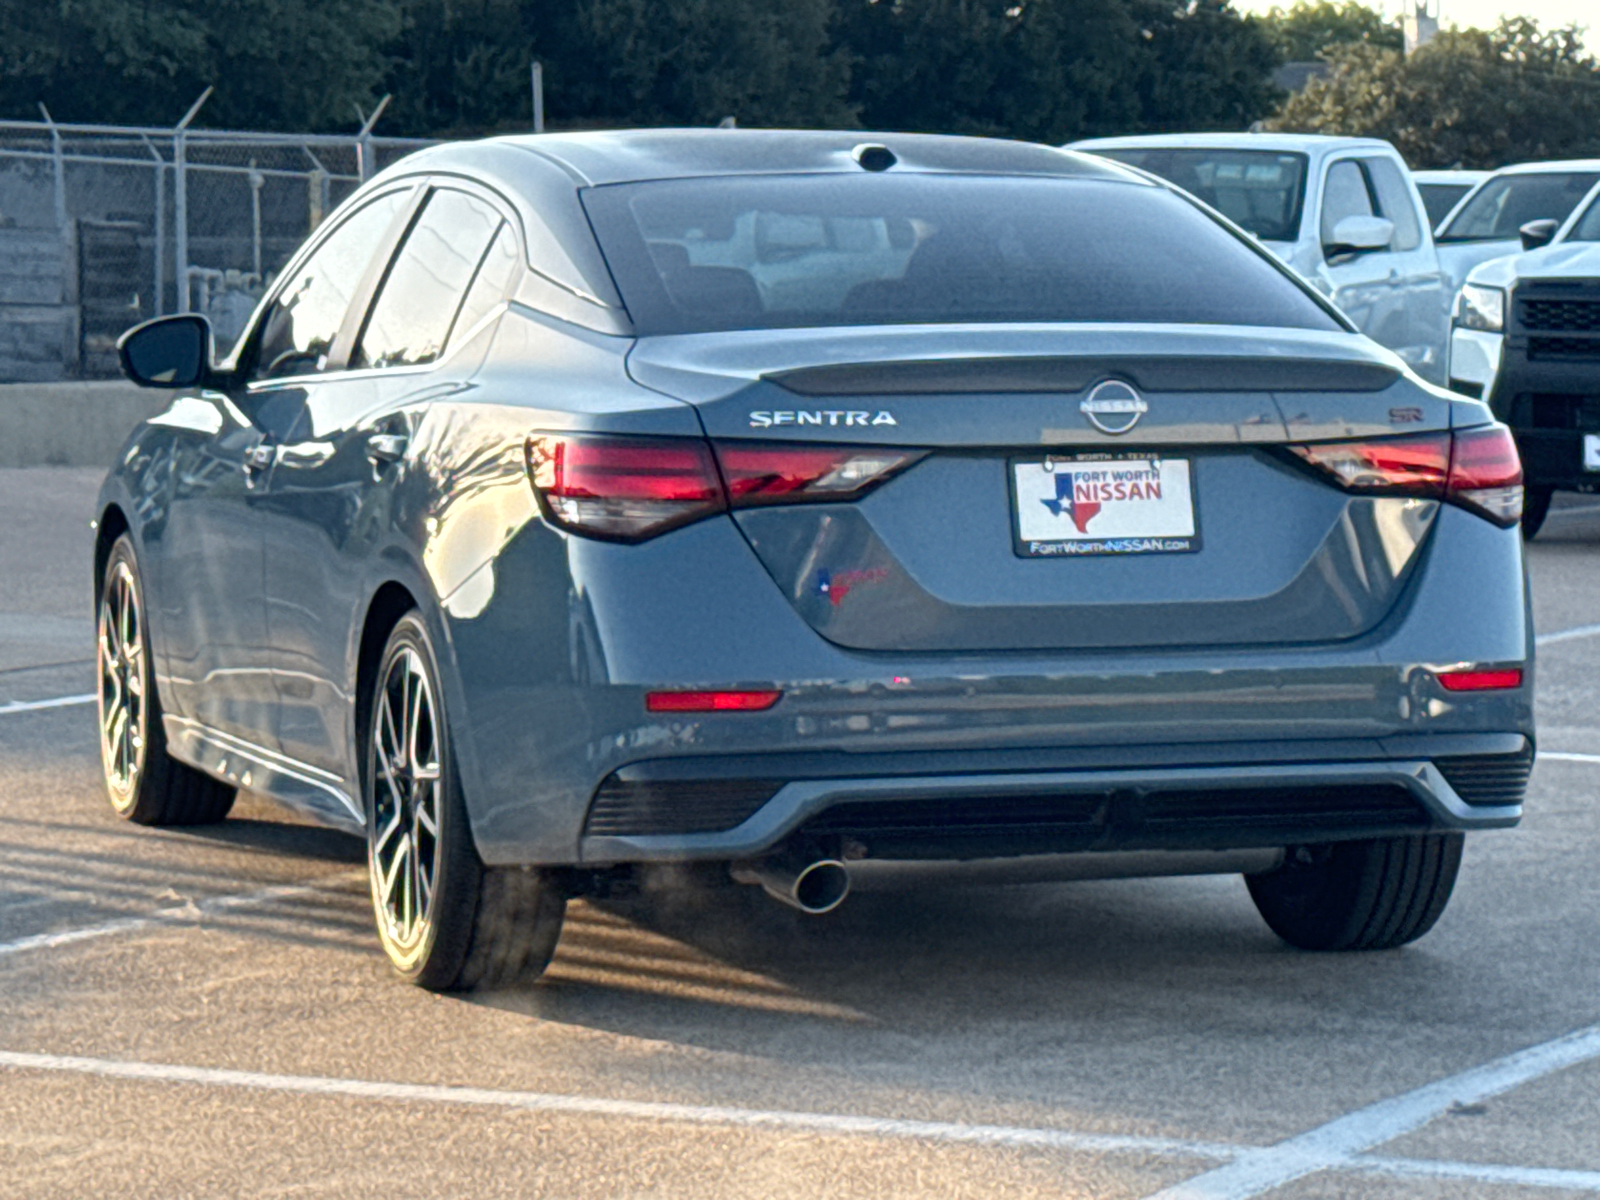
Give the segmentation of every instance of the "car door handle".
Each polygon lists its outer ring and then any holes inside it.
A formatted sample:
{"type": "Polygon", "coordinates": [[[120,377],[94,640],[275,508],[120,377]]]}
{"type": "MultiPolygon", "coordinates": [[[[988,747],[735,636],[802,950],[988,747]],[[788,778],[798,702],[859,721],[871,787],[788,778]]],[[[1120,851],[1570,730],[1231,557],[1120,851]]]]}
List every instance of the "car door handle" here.
{"type": "Polygon", "coordinates": [[[400,461],[404,457],[409,438],[400,434],[376,433],[368,436],[366,453],[368,458],[376,464],[386,464],[400,461]]]}
{"type": "Polygon", "coordinates": [[[1391,267],[1388,276],[1388,281],[1391,285],[1402,283],[1401,273],[1397,267],[1391,267]]]}

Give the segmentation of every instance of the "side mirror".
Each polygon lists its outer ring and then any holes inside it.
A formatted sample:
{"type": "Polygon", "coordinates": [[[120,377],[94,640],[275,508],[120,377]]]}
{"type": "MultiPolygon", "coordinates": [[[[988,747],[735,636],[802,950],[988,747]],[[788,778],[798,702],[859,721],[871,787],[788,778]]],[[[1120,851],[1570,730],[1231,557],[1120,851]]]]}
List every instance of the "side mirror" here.
{"type": "Polygon", "coordinates": [[[1332,240],[1323,246],[1324,254],[1328,259],[1387,249],[1393,239],[1395,228],[1393,221],[1383,217],[1354,215],[1343,218],[1334,227],[1332,240]]]}
{"type": "Polygon", "coordinates": [[[202,384],[212,377],[212,332],[207,318],[196,314],[180,314],[153,319],[129,329],[118,339],[117,348],[124,374],[135,383],[143,387],[184,388],[202,384]]]}
{"type": "Polygon", "coordinates": [[[1527,251],[1539,248],[1551,242],[1560,224],[1557,220],[1547,218],[1530,221],[1519,227],[1519,234],[1523,250],[1527,251]]]}

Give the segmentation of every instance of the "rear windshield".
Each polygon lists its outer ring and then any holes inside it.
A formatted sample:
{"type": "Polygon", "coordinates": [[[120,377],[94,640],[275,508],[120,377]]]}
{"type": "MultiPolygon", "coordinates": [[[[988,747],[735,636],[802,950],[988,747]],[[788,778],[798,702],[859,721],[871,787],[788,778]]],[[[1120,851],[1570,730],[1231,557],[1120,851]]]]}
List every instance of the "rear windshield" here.
{"type": "Polygon", "coordinates": [[[1488,180],[1439,233],[1438,242],[1485,240],[1517,240],[1520,226],[1530,221],[1542,219],[1564,220],[1600,178],[1600,172],[1558,172],[1498,176],[1488,180]]]}
{"type": "Polygon", "coordinates": [[[1142,168],[1183,188],[1263,240],[1293,242],[1298,238],[1303,205],[1307,164],[1306,155],[1296,153],[1223,149],[1118,148],[1092,151],[1099,155],[1142,168]]]}
{"type": "Polygon", "coordinates": [[[1418,182],[1417,187],[1422,199],[1430,226],[1436,226],[1474,185],[1459,183],[1430,183],[1418,182]]]}
{"type": "Polygon", "coordinates": [[[627,308],[641,335],[746,329],[915,323],[1106,322],[1251,325],[1336,330],[1338,323],[1266,257],[1180,197],[1149,184],[1047,177],[863,174],[723,177],[603,186],[584,191],[584,202],[627,308]]]}

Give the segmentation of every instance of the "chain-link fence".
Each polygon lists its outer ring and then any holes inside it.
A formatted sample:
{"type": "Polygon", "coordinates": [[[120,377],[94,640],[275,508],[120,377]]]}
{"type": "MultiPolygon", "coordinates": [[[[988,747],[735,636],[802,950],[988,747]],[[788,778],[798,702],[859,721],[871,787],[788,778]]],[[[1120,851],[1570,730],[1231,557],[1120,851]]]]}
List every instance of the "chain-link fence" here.
{"type": "Polygon", "coordinates": [[[109,377],[117,373],[113,343],[125,328],[151,316],[184,311],[202,312],[212,320],[221,351],[230,347],[262,291],[308,233],[366,177],[428,142],[375,136],[302,135],[56,124],[47,122],[0,122],[0,381],[109,377]]]}

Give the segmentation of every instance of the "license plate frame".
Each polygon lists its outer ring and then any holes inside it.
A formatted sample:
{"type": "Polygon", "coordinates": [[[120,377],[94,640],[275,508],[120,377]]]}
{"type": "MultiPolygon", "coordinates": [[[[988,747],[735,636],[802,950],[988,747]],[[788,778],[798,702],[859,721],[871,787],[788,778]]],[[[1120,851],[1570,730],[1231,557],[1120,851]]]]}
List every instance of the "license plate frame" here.
{"type": "MultiPolygon", "coordinates": [[[[1199,507],[1193,455],[1171,456],[1156,453],[1125,452],[1012,455],[1006,462],[1013,550],[1021,558],[1064,558],[1193,553],[1202,549],[1199,507]],[[1064,499],[1056,479],[1062,467],[1085,468],[1096,477],[1082,482],[1098,492],[1106,484],[1113,490],[1084,521],[1081,530],[1073,514],[1050,511],[1047,517],[1024,520],[1023,502],[1039,503],[1048,510],[1052,494],[1058,504],[1064,499]],[[1157,498],[1139,497],[1134,501],[1148,506],[1149,528],[1143,533],[1129,527],[1128,498],[1116,494],[1116,485],[1149,487],[1151,472],[1161,489],[1157,498]],[[1043,468],[1040,474],[1053,477],[1048,487],[1025,477],[1027,468],[1043,468]],[[1087,527],[1101,516],[1120,516],[1121,520],[1102,521],[1100,532],[1087,527]],[[1053,536],[1037,536],[1048,527],[1053,536]]],[[[1081,505],[1077,470],[1069,476],[1075,495],[1074,504],[1081,505]]]]}

